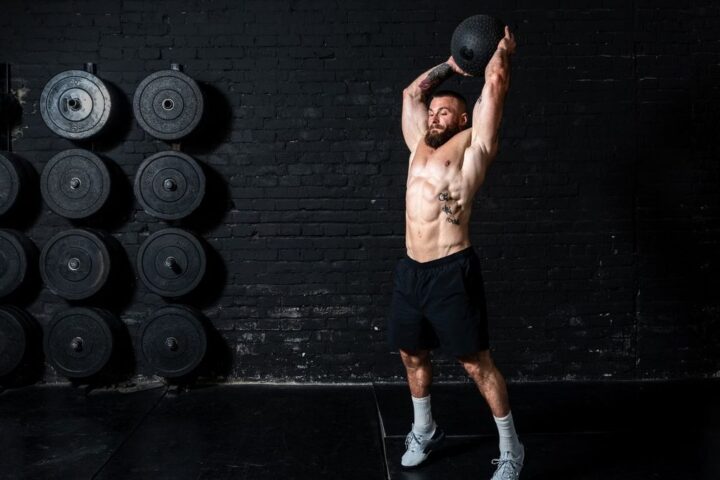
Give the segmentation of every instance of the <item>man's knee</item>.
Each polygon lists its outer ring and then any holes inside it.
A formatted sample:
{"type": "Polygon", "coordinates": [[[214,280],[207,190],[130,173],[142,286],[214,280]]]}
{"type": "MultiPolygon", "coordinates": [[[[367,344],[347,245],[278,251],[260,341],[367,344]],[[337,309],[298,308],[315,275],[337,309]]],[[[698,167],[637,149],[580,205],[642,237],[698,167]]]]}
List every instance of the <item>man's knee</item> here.
{"type": "Polygon", "coordinates": [[[429,362],[429,350],[407,351],[401,349],[400,352],[401,358],[406,368],[419,368],[428,364],[429,362]]]}
{"type": "Polygon", "coordinates": [[[474,354],[458,357],[458,360],[470,376],[477,381],[483,382],[496,370],[488,349],[474,354]]]}

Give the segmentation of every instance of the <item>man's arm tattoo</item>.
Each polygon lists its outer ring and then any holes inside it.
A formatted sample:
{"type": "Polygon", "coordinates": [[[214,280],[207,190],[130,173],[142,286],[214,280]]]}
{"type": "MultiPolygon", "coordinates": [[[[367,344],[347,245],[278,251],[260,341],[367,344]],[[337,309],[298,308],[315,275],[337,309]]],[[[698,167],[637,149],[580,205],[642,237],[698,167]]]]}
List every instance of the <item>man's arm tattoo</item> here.
{"type": "Polygon", "coordinates": [[[431,93],[439,85],[454,73],[451,67],[446,63],[437,66],[430,71],[424,80],[418,86],[425,96],[431,93]]]}

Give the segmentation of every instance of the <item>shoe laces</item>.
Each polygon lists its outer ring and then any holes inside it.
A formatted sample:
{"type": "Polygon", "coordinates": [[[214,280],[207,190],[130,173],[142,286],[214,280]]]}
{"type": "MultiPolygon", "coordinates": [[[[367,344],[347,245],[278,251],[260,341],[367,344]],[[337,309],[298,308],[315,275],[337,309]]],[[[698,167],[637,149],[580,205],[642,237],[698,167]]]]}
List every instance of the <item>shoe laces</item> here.
{"type": "Polygon", "coordinates": [[[408,447],[411,451],[415,451],[415,449],[421,445],[421,441],[423,436],[422,434],[416,434],[412,431],[406,436],[405,445],[407,449],[408,447]]]}
{"type": "Polygon", "coordinates": [[[494,474],[493,479],[497,478],[499,480],[516,480],[518,477],[518,468],[523,465],[509,458],[498,458],[491,461],[492,465],[498,465],[495,475],[494,474]],[[499,472],[500,476],[496,477],[499,472]]]}

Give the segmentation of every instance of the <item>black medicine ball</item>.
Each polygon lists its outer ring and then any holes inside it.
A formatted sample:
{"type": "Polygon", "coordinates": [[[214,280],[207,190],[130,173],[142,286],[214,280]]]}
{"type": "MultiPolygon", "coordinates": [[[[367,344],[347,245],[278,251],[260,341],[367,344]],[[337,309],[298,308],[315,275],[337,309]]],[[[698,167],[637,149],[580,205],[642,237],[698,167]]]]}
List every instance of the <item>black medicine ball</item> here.
{"type": "Polygon", "coordinates": [[[494,53],[500,40],[504,37],[504,25],[499,19],[486,15],[475,15],[464,20],[457,26],[452,36],[451,45],[451,54],[456,63],[466,72],[474,76],[482,75],[487,64],[494,53]]]}

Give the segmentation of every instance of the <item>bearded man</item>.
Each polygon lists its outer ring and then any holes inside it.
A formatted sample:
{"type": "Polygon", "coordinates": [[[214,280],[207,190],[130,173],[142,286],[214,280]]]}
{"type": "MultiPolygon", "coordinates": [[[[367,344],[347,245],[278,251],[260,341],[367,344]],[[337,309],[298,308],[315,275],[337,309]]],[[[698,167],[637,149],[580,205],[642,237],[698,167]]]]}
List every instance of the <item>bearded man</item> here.
{"type": "Polygon", "coordinates": [[[500,456],[492,462],[498,466],[492,479],[518,479],[526,455],[514,427],[505,380],[492,361],[489,349],[488,328],[483,283],[479,258],[470,242],[469,224],[474,196],[484,181],[488,168],[498,152],[498,136],[505,96],[509,88],[510,56],[515,52],[516,44],[510,29],[505,26],[505,33],[485,70],[485,85],[472,111],[472,128],[468,128],[468,114],[465,99],[456,92],[434,90],[445,80],[455,74],[468,76],[452,58],[420,75],[403,93],[402,128],[404,139],[410,151],[406,197],[406,257],[400,260],[395,268],[391,318],[388,329],[390,345],[399,350],[406,372],[414,409],[414,422],[406,440],[407,449],[401,460],[403,467],[417,467],[444,440],[444,433],[433,419],[430,404],[430,387],[432,382],[431,349],[441,347],[460,362],[490,407],[498,428],[500,456]]]}

